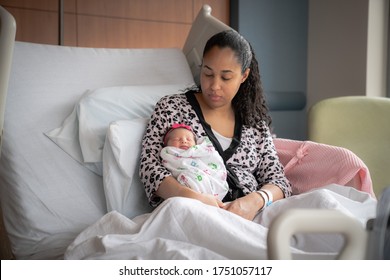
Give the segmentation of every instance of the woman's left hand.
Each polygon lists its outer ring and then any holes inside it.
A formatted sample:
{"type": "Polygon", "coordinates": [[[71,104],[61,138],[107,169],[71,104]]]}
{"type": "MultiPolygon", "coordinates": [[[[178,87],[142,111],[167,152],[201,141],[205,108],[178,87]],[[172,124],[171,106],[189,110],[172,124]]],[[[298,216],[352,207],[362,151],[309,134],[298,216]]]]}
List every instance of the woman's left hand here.
{"type": "Polygon", "coordinates": [[[254,192],[247,195],[237,199],[229,203],[226,203],[223,209],[229,211],[249,220],[253,220],[257,213],[264,203],[264,201],[258,193],[254,192]]]}

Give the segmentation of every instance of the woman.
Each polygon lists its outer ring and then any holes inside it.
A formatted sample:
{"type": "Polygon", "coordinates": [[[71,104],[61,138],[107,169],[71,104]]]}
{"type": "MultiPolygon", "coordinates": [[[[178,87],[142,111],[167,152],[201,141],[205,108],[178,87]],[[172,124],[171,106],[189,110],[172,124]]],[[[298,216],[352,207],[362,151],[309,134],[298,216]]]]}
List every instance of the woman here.
{"type": "Polygon", "coordinates": [[[252,220],[258,212],[274,201],[287,197],[291,195],[291,187],[284,174],[283,167],[280,163],[274,146],[269,128],[270,120],[262,91],[258,65],[250,44],[236,31],[230,30],[218,33],[209,39],[205,46],[201,68],[200,86],[181,94],[165,96],[157,103],[143,139],[143,149],[141,155],[140,176],[152,206],[157,206],[162,200],[177,196],[193,198],[201,201],[206,204],[223,208],[244,218],[252,220]],[[228,173],[229,191],[222,202],[211,195],[198,193],[180,184],[162,164],[159,156],[165,131],[174,123],[183,123],[192,127],[198,138],[208,136],[224,160],[228,173]]]}

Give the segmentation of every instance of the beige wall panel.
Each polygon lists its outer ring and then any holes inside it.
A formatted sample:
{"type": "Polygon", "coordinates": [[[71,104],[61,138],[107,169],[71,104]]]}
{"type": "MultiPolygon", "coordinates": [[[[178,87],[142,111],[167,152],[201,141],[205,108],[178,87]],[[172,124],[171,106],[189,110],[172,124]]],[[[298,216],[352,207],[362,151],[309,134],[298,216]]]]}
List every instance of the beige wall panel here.
{"type": "Polygon", "coordinates": [[[77,11],[79,14],[90,15],[95,15],[107,17],[125,18],[132,19],[138,19],[156,21],[172,22],[191,23],[192,21],[192,0],[166,0],[162,1],[158,0],[117,0],[113,1],[109,0],[84,0],[82,1],[77,1],[77,11]]]}
{"type": "Polygon", "coordinates": [[[17,23],[16,40],[20,41],[33,42],[38,42],[48,44],[58,44],[58,12],[49,12],[37,10],[28,10],[22,9],[6,8],[14,17],[17,23]]]}
{"type": "Polygon", "coordinates": [[[31,9],[41,10],[52,11],[58,11],[59,4],[59,0],[0,0],[0,5],[5,6],[16,8],[16,7],[20,8],[31,9]]]}
{"type": "Polygon", "coordinates": [[[77,46],[77,27],[76,4],[77,0],[64,0],[64,24],[63,29],[64,27],[63,41],[64,45],[69,46],[77,46]]]}
{"type": "Polygon", "coordinates": [[[65,13],[76,13],[76,1],[78,0],[64,0],[64,9],[65,13]]]}
{"type": "Polygon", "coordinates": [[[190,25],[156,22],[140,21],[84,16],[78,16],[78,45],[84,47],[106,47],[129,48],[162,48],[175,47],[182,48],[187,35],[191,26],[190,25]]]}
{"type": "MultiPolygon", "coordinates": [[[[182,47],[195,17],[204,4],[209,4],[212,8],[212,15],[229,25],[229,0],[102,0],[64,0],[64,44],[72,46],[107,47],[129,48],[134,47],[138,48],[149,47],[182,47]]],[[[0,0],[0,4],[13,14],[17,23],[17,32],[16,39],[22,41],[51,44],[58,44],[59,40],[59,16],[58,12],[59,6],[58,0],[0,0]]]]}
{"type": "Polygon", "coordinates": [[[64,16],[64,45],[69,46],[77,46],[77,25],[76,16],[75,14],[65,13],[64,16]]]}
{"type": "Polygon", "coordinates": [[[368,0],[329,0],[325,1],[317,0],[309,0],[309,6],[308,41],[307,108],[309,108],[320,100],[332,97],[354,95],[365,95],[366,83],[367,32],[368,30],[368,0]]]}

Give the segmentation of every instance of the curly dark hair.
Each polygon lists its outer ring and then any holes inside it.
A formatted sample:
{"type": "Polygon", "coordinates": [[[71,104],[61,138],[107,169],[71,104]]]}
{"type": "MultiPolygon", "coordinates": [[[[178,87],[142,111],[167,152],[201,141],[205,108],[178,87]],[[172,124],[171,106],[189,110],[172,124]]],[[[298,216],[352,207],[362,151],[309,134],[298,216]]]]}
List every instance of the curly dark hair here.
{"type": "Polygon", "coordinates": [[[215,46],[221,48],[225,48],[227,47],[233,50],[238,61],[241,65],[241,70],[243,74],[246,69],[250,68],[249,76],[241,85],[237,93],[233,99],[232,104],[234,111],[240,115],[243,123],[245,125],[256,127],[260,121],[265,121],[269,126],[271,123],[271,119],[264,95],[261,82],[258,62],[252,47],[246,39],[235,30],[226,30],[212,36],[206,43],[203,53],[203,58],[209,50],[215,46]]]}

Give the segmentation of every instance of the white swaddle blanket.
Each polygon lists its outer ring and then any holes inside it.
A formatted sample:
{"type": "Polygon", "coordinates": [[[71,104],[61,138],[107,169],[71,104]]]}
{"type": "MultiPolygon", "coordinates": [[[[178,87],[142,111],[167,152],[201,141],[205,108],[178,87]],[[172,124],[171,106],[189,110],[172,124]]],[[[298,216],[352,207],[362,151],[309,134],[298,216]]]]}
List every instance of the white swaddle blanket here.
{"type": "Polygon", "coordinates": [[[208,138],[203,139],[198,141],[198,144],[193,146],[187,150],[169,146],[163,148],[160,154],[163,160],[164,165],[180,183],[191,188],[192,189],[201,193],[206,193],[215,195],[218,199],[222,200],[226,194],[229,188],[226,180],[227,176],[227,172],[223,160],[208,138]]]}

